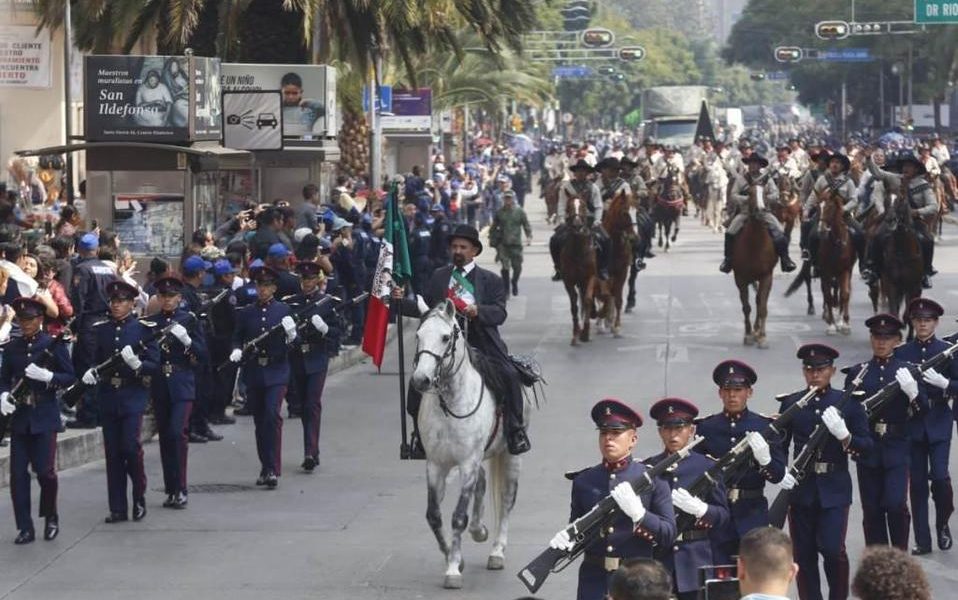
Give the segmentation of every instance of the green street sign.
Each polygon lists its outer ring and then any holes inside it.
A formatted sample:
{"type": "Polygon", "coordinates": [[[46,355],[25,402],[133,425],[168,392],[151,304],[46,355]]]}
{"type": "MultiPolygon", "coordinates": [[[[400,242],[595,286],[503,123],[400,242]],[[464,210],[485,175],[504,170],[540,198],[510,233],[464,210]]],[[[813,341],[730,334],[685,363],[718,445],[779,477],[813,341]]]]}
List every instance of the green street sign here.
{"type": "Polygon", "coordinates": [[[958,23],[958,1],[944,0],[915,0],[914,22],[918,24],[939,24],[958,23]]]}

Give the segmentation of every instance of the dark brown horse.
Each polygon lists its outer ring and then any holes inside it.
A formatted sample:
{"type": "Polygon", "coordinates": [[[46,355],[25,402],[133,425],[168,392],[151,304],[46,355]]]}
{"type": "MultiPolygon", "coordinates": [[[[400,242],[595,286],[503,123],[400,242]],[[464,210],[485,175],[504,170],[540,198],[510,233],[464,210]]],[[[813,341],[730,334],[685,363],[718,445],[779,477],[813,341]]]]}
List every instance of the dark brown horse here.
{"type": "Polygon", "coordinates": [[[593,310],[593,301],[595,290],[597,269],[595,251],[592,245],[592,235],[584,205],[580,198],[574,198],[568,201],[566,216],[566,223],[569,229],[567,239],[560,253],[560,271],[570,302],[570,308],[573,321],[573,333],[571,344],[576,346],[579,341],[588,342],[590,337],[590,317],[593,310]]]}
{"type": "Polygon", "coordinates": [[[562,179],[549,179],[544,188],[543,193],[543,197],[545,201],[547,212],[546,222],[553,225],[557,223],[558,217],[559,190],[562,183],[562,179]]]}
{"type": "Polygon", "coordinates": [[[619,193],[612,199],[603,215],[602,224],[611,239],[611,255],[609,263],[609,278],[606,284],[599,287],[598,299],[602,305],[597,315],[600,320],[600,333],[602,318],[615,337],[620,337],[621,319],[623,304],[623,293],[633,259],[633,242],[635,238],[635,229],[629,212],[630,200],[624,193],[619,193]]]}
{"type": "Polygon", "coordinates": [[[909,204],[903,194],[897,194],[893,200],[890,208],[894,213],[882,250],[881,286],[888,303],[888,312],[900,317],[910,301],[922,295],[921,279],[924,271],[920,243],[913,225],[909,204]]]}
{"type": "Polygon", "coordinates": [[[663,248],[663,239],[665,252],[669,250],[671,242],[675,242],[679,229],[679,222],[685,203],[679,173],[670,167],[668,175],[657,187],[657,191],[652,209],[652,217],[657,227],[658,235],[658,246],[663,248]]]}
{"type": "Polygon", "coordinates": [[[745,209],[749,219],[736,237],[732,250],[732,266],[735,283],[739,291],[744,319],[745,334],[742,342],[746,345],[756,345],[760,348],[767,348],[766,334],[767,304],[772,285],[772,276],[777,260],[777,254],[771,237],[763,220],[758,216],[759,204],[756,193],[757,186],[764,186],[764,178],[750,187],[748,206],[745,209]],[[749,291],[752,286],[756,286],[756,316],[753,324],[751,320],[751,309],[749,291]]]}
{"type": "Polygon", "coordinates": [[[779,193],[779,201],[770,207],[772,213],[779,221],[782,224],[786,238],[791,240],[791,234],[795,225],[799,220],[801,212],[801,205],[796,184],[788,174],[783,174],[780,178],[778,183],[779,193]]]}
{"type": "Polygon", "coordinates": [[[851,292],[851,276],[857,255],[843,215],[843,198],[837,194],[831,194],[822,201],[819,242],[818,262],[823,300],[823,318],[826,323],[826,335],[838,333],[845,335],[851,334],[849,306],[851,292]],[[840,313],[837,320],[836,312],[840,313]]]}

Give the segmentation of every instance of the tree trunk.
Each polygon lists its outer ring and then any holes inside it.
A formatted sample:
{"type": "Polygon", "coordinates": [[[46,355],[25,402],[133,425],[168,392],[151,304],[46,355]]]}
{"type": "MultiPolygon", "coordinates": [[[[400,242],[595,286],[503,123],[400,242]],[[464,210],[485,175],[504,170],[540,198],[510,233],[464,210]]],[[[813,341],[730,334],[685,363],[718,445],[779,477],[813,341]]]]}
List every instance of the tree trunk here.
{"type": "Polygon", "coordinates": [[[309,60],[309,50],[306,45],[304,33],[304,14],[300,11],[288,11],[283,8],[284,0],[252,0],[241,18],[239,29],[239,61],[253,63],[292,64],[306,64],[309,60]]]}
{"type": "MultiPolygon", "coordinates": [[[[338,135],[338,141],[341,153],[340,164],[340,170],[346,174],[355,177],[364,176],[368,169],[370,158],[370,131],[366,122],[365,115],[361,112],[341,105],[340,110],[342,125],[338,135]]],[[[378,182],[370,182],[370,189],[378,189],[378,182]]]]}

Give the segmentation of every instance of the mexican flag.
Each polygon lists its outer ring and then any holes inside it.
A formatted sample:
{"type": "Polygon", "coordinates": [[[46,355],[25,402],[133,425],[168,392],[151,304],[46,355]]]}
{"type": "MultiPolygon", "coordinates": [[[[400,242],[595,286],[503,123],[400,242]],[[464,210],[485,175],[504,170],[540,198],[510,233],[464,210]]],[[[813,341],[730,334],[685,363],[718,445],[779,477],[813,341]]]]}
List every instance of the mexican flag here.
{"type": "Polygon", "coordinates": [[[381,368],[385,346],[389,317],[390,296],[393,284],[401,285],[411,278],[412,271],[406,235],[406,227],[398,205],[399,199],[398,184],[394,183],[387,201],[386,210],[385,235],[382,244],[369,299],[362,346],[363,351],[372,358],[377,368],[381,368]]]}

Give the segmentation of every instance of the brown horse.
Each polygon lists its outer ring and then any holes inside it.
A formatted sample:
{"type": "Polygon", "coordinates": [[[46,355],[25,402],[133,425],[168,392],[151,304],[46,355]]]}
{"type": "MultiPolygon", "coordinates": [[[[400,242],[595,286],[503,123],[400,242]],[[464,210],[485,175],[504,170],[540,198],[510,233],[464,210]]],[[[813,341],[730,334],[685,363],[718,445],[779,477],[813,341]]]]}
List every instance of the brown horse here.
{"type": "Polygon", "coordinates": [[[583,202],[578,197],[568,201],[566,219],[568,227],[568,237],[560,253],[560,270],[565,288],[569,297],[571,314],[573,321],[573,333],[571,345],[575,346],[579,341],[588,342],[590,335],[590,318],[593,308],[597,269],[595,251],[592,245],[592,234],[583,202]]]}
{"type": "Polygon", "coordinates": [[[678,172],[670,168],[668,176],[659,184],[652,210],[652,217],[657,226],[658,234],[657,246],[663,247],[663,239],[665,252],[669,250],[671,242],[675,242],[679,229],[679,222],[685,203],[684,196],[678,172]],[[671,230],[674,224],[674,231],[671,230]]]}
{"type": "Polygon", "coordinates": [[[549,179],[544,188],[543,193],[543,197],[545,201],[547,212],[546,222],[553,225],[557,223],[558,216],[559,190],[562,183],[562,179],[549,179]]]}
{"type": "Polygon", "coordinates": [[[623,290],[630,273],[633,257],[633,242],[635,238],[635,227],[629,214],[630,200],[626,195],[620,193],[613,198],[603,215],[602,224],[611,239],[611,255],[609,265],[609,279],[606,285],[599,285],[598,300],[603,304],[597,314],[599,319],[603,319],[615,337],[620,337],[621,319],[623,304],[623,290]]]}
{"type": "Polygon", "coordinates": [[[924,271],[920,243],[913,225],[909,204],[903,194],[897,194],[889,208],[895,212],[882,251],[881,285],[888,302],[888,312],[900,317],[910,301],[922,295],[921,279],[924,271]]]}
{"type": "Polygon", "coordinates": [[[785,237],[791,241],[791,234],[795,225],[798,221],[801,213],[801,205],[797,187],[794,181],[791,177],[786,174],[781,176],[778,183],[779,193],[779,201],[770,207],[772,213],[779,221],[783,225],[785,237]]]}
{"type": "MultiPolygon", "coordinates": [[[[889,196],[883,183],[876,181],[872,186],[872,190],[868,201],[874,208],[867,211],[862,218],[862,226],[866,242],[866,257],[869,252],[868,248],[874,243],[875,237],[883,221],[885,211],[890,210],[889,196]]],[[[869,295],[873,312],[878,313],[883,297],[880,279],[875,284],[869,285],[869,295]]]]}
{"type": "Polygon", "coordinates": [[[739,291],[744,319],[745,333],[743,341],[745,345],[756,345],[760,348],[767,348],[765,324],[767,317],[767,304],[772,285],[772,274],[778,259],[771,237],[764,222],[758,215],[759,211],[755,185],[764,185],[764,178],[751,186],[746,214],[750,217],[736,237],[732,250],[732,258],[731,262],[736,285],[739,291]],[[750,319],[751,311],[749,287],[756,285],[756,316],[753,324],[750,319]]]}
{"type": "Polygon", "coordinates": [[[820,235],[819,239],[818,262],[823,300],[823,318],[826,323],[826,335],[833,335],[837,332],[846,335],[850,334],[850,324],[849,305],[851,293],[851,277],[857,255],[843,215],[843,200],[838,194],[830,194],[822,204],[821,218],[819,224],[820,235]],[[836,323],[836,312],[841,319],[836,323]]]}

